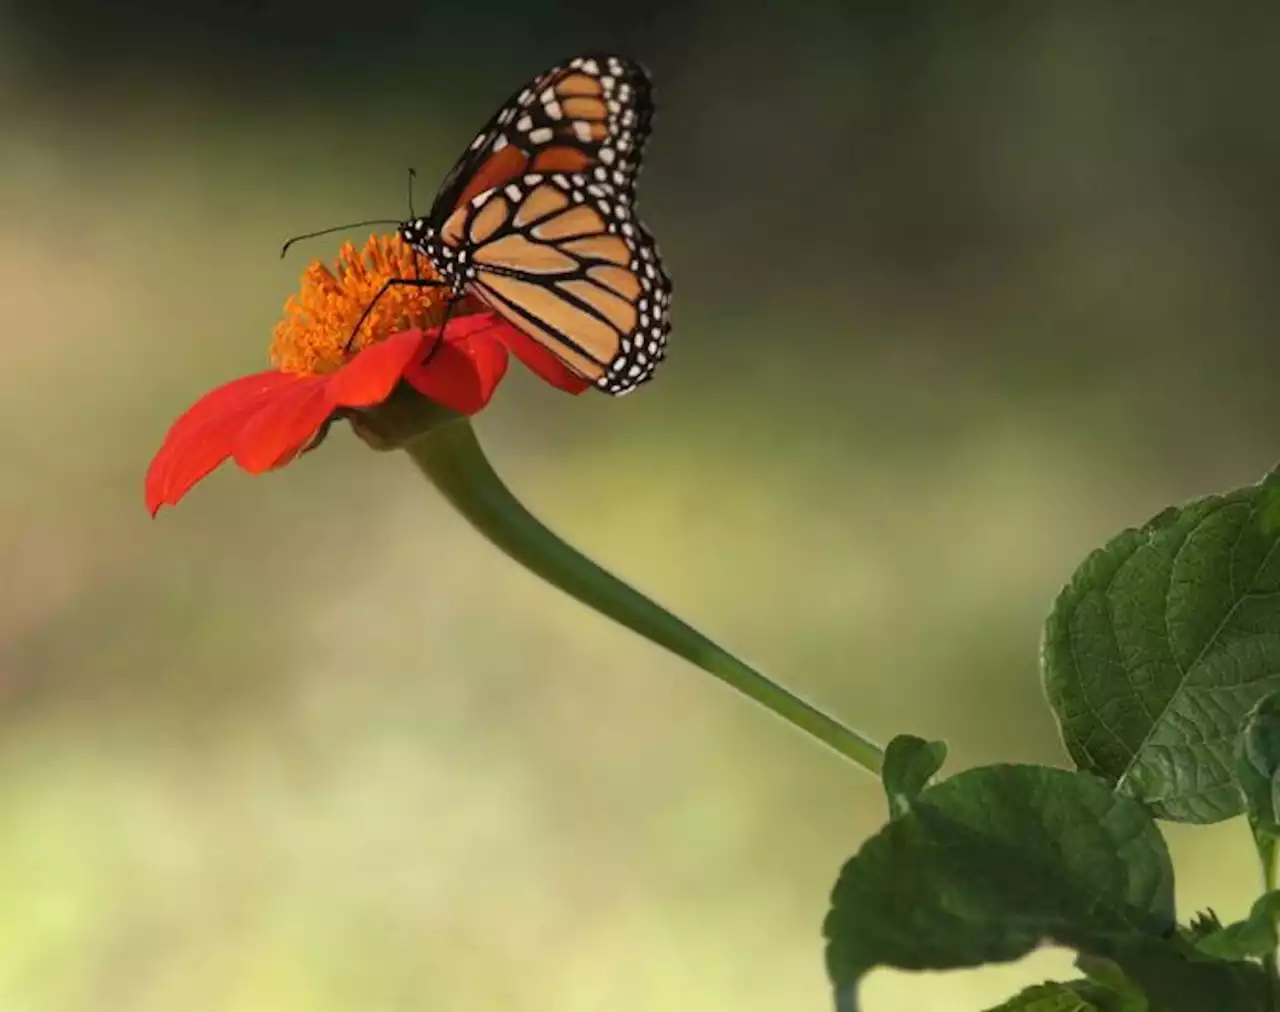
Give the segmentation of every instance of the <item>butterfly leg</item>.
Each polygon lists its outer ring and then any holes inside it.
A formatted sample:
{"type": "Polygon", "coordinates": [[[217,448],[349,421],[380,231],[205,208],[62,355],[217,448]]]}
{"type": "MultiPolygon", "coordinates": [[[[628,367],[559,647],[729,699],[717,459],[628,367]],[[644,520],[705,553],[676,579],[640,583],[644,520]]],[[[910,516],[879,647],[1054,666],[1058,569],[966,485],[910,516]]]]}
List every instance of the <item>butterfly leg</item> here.
{"type": "Polygon", "coordinates": [[[430,362],[444,343],[445,329],[455,305],[461,300],[459,296],[450,299],[446,306],[445,312],[436,337],[427,353],[420,362],[424,366],[430,362]]]}
{"type": "Polygon", "coordinates": [[[364,322],[380,298],[392,287],[398,285],[422,288],[447,286],[448,282],[437,280],[432,280],[417,278],[394,278],[388,280],[379,290],[365,308],[355,325],[344,347],[344,351],[349,351],[364,322]]]}

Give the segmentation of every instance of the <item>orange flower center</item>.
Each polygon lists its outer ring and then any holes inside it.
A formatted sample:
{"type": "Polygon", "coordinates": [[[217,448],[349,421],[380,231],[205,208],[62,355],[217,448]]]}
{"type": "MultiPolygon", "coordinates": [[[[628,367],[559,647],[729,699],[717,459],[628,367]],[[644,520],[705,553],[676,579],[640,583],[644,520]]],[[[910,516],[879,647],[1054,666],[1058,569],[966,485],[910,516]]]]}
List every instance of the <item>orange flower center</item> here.
{"type": "Polygon", "coordinates": [[[351,243],[344,244],[332,269],[316,260],[303,272],[300,291],[286,301],[283,319],[276,325],[270,355],[272,364],[283,372],[306,375],[326,374],[337,370],[359,350],[399,332],[416,327],[428,327],[441,323],[448,290],[441,287],[420,288],[394,284],[378,297],[379,290],[392,278],[436,279],[436,273],[424,257],[415,258],[412,249],[397,236],[371,236],[359,253],[351,243]],[[368,313],[356,332],[356,326],[367,309],[368,313]]]}

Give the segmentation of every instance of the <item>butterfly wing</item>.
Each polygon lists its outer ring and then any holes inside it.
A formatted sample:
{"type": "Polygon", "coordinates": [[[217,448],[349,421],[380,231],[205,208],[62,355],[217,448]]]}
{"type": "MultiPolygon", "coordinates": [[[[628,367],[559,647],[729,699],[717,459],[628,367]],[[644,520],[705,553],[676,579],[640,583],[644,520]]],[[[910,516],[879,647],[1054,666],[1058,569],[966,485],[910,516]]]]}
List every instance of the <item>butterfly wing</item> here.
{"type": "Polygon", "coordinates": [[[654,113],[649,75],[640,64],[615,54],[585,54],[562,62],[536,77],[499,108],[448,174],[435,199],[430,217],[437,225],[478,195],[527,173],[590,173],[600,182],[613,181],[615,185],[634,185],[654,113]]]}
{"type": "Polygon", "coordinates": [[[622,395],[649,379],[665,354],[671,286],[651,234],[634,216],[632,188],[598,181],[585,173],[531,173],[477,196],[447,219],[440,235],[452,247],[467,289],[607,393],[622,395]]]}
{"type": "Polygon", "coordinates": [[[588,54],[572,58],[538,76],[498,110],[445,179],[428,220],[406,223],[402,235],[430,258],[444,279],[482,300],[607,393],[624,394],[650,378],[666,347],[671,287],[652,237],[634,215],[635,186],[654,111],[649,76],[639,64],[613,54],[588,54]]]}

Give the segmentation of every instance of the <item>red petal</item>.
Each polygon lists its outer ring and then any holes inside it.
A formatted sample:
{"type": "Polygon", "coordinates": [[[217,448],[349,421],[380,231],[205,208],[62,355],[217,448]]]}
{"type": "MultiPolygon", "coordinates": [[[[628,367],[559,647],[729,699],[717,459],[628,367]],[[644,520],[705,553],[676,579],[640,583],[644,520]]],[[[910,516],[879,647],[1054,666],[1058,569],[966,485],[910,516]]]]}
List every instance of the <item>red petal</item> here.
{"type": "MultiPolygon", "coordinates": [[[[327,392],[333,406],[363,407],[379,403],[388,397],[405,372],[406,367],[427,339],[423,331],[415,329],[399,333],[365,348],[337,372],[328,377],[327,392]]],[[[449,329],[452,338],[452,323],[449,329]]]]}
{"type": "Polygon", "coordinates": [[[428,333],[423,345],[425,361],[411,363],[404,371],[404,378],[423,394],[438,403],[464,414],[474,414],[486,405],[505,373],[508,361],[506,345],[495,336],[500,326],[493,315],[487,313],[451,319],[448,324],[446,341],[442,344],[436,343],[439,327],[428,333]]]}
{"type": "Polygon", "coordinates": [[[578,394],[592,386],[593,382],[573,371],[544,346],[503,319],[498,325],[499,329],[495,334],[524,365],[546,382],[569,393],[578,394]]]}
{"type": "Polygon", "coordinates": [[[244,422],[234,440],[232,449],[235,461],[245,471],[256,474],[284,465],[294,458],[316,433],[334,410],[325,388],[332,377],[297,377],[296,383],[270,400],[244,422]]]}
{"type": "Polygon", "coordinates": [[[270,399],[295,384],[299,378],[273,370],[236,379],[207,393],[186,411],[171,427],[160,449],[150,464],[145,481],[145,503],[153,516],[162,505],[174,505],[199,481],[231,455],[233,443],[242,425],[270,399]]]}

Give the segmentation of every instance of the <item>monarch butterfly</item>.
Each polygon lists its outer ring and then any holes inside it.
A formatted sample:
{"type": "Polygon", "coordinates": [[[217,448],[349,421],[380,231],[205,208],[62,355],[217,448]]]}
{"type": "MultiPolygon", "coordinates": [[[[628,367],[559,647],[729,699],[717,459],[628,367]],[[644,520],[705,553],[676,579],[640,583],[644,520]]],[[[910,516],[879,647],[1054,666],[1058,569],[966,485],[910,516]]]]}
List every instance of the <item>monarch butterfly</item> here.
{"type": "Polygon", "coordinates": [[[567,60],[536,77],[498,109],[444,179],[428,215],[399,223],[400,237],[428,259],[441,279],[435,283],[402,279],[395,283],[448,285],[455,299],[471,294],[606,392],[622,396],[649,379],[665,354],[672,287],[651,234],[635,216],[635,185],[653,114],[651,80],[640,64],[612,54],[587,54],[567,60]]]}

